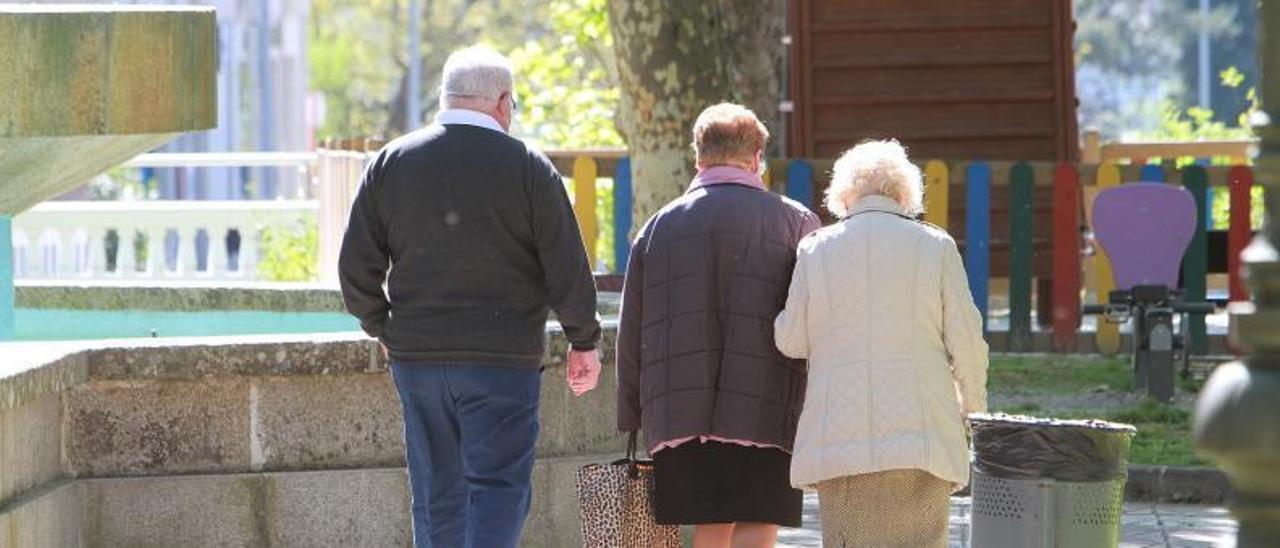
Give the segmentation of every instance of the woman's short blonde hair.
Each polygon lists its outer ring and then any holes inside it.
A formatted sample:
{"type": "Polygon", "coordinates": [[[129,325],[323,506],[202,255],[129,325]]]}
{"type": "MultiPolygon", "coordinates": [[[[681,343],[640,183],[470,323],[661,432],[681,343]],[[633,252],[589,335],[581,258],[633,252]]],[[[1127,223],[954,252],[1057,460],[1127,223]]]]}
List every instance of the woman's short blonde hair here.
{"type": "Polygon", "coordinates": [[[881,195],[895,200],[912,216],[923,211],[923,188],[921,172],[908,158],[905,148],[897,140],[875,140],[864,142],[845,151],[835,163],[830,186],[826,189],[825,206],[838,218],[848,217],[853,203],[860,198],[872,195],[881,195]]]}
{"type": "Polygon", "coordinates": [[[720,103],[707,108],[698,116],[693,127],[693,140],[692,145],[698,165],[707,166],[746,162],[751,161],[758,152],[762,150],[769,137],[767,129],[750,109],[737,104],[727,103],[720,103]]]}

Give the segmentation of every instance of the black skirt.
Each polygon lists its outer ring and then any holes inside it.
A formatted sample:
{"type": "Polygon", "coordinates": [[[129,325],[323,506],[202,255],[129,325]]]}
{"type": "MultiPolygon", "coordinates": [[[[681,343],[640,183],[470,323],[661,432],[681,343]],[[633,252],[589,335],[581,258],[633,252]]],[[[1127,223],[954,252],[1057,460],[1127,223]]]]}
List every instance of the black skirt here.
{"type": "Polygon", "coordinates": [[[768,523],[789,527],[800,527],[804,495],[790,485],[791,455],[781,449],[750,447],[735,444],[710,441],[704,443],[694,440],[655,452],[655,511],[658,524],[675,524],[768,523]]]}

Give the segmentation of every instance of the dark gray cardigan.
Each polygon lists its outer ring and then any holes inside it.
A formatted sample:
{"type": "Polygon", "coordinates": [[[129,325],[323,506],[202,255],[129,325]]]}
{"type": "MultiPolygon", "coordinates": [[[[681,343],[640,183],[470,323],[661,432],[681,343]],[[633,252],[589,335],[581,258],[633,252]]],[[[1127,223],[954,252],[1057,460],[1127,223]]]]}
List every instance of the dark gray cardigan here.
{"type": "Polygon", "coordinates": [[[651,448],[659,442],[690,436],[706,435],[771,444],[791,450],[805,392],[806,361],[786,358],[774,347],[773,320],[784,307],[800,239],[820,226],[819,218],[799,203],[746,184],[722,183],[695,188],[665,207],[645,224],[633,247],[626,276],[617,344],[618,428],[623,431],[642,429],[651,448]]]}
{"type": "Polygon", "coordinates": [[[594,348],[600,336],[594,281],[578,227],[560,175],[545,156],[502,132],[468,125],[434,125],[391,142],[370,163],[354,201],[339,260],[339,276],[346,309],[361,320],[362,329],[388,346],[392,359],[409,362],[478,362],[539,368],[545,344],[545,326],[549,309],[555,309],[571,345],[582,350],[594,348]]]}

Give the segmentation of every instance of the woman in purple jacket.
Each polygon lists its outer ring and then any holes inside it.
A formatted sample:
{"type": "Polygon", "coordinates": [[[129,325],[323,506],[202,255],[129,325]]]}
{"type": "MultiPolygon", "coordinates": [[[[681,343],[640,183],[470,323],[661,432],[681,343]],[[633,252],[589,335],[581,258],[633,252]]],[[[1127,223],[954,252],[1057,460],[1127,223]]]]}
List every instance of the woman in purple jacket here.
{"type": "Polygon", "coordinates": [[[774,347],[773,320],[784,306],[800,239],[820,226],[817,216],[798,203],[768,191],[761,179],[767,130],[749,109],[728,103],[707,108],[697,119],[692,133],[698,173],[686,192],[647,221],[633,245],[626,276],[617,345],[618,391],[618,428],[623,431],[643,430],[648,449],[656,462],[656,512],[659,523],[695,525],[695,547],[773,547],[779,526],[800,526],[802,494],[790,486],[789,471],[792,447],[806,386],[806,361],[786,358],[774,347]]]}

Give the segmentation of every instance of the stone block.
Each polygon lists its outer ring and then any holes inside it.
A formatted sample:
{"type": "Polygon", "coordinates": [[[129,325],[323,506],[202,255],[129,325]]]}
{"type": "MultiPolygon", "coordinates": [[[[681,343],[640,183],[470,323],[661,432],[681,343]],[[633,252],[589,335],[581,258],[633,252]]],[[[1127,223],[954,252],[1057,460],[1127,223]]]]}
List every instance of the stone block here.
{"type": "Polygon", "coordinates": [[[403,468],[375,469],[265,474],[267,494],[264,498],[269,546],[410,546],[412,541],[407,474],[403,468]]]}
{"type": "Polygon", "coordinates": [[[79,341],[53,343],[41,341],[37,342],[9,342],[4,344],[5,354],[0,363],[0,411],[22,406],[51,394],[58,394],[85,381],[88,376],[87,361],[83,349],[95,343],[79,341]]]}
{"type": "Polygon", "coordinates": [[[330,468],[373,468],[404,465],[404,450],[400,404],[389,373],[356,373],[339,375],[271,377],[254,379],[255,438],[259,444],[264,468],[275,470],[330,468]]]}
{"type": "Polygon", "coordinates": [[[1155,466],[1129,465],[1125,488],[1125,500],[1131,502],[1145,502],[1158,500],[1159,486],[1162,467],[1155,466]]]}
{"type": "Polygon", "coordinates": [[[325,333],[270,336],[225,337],[171,340],[147,339],[132,341],[122,346],[95,351],[87,358],[92,364],[92,380],[102,381],[111,380],[121,381],[155,379],[198,380],[210,377],[314,375],[387,371],[376,342],[359,335],[348,333],[325,333]]]}
{"type": "Polygon", "coordinates": [[[542,380],[540,410],[540,433],[537,445],[537,456],[547,457],[618,452],[625,450],[626,438],[616,430],[616,379],[613,350],[616,329],[607,329],[601,347],[603,368],[597,388],[581,396],[575,396],[568,388],[565,360],[568,342],[557,332],[551,337],[542,380]]]}
{"type": "Polygon", "coordinates": [[[620,454],[597,455],[551,458],[539,458],[535,464],[533,476],[533,494],[530,515],[524,526],[521,546],[527,548],[550,548],[582,545],[580,511],[576,488],[576,472],[582,466],[593,463],[608,462],[621,458],[620,454]]]}
{"type": "Polygon", "coordinates": [[[15,298],[18,308],[81,310],[152,310],[163,311],[186,310],[198,311],[217,310],[297,311],[344,312],[340,291],[336,288],[313,285],[291,284],[287,285],[251,286],[239,284],[209,285],[167,285],[141,284],[81,285],[77,284],[55,285],[17,281],[15,289],[15,298]]]}
{"type": "Polygon", "coordinates": [[[0,503],[27,492],[55,479],[62,475],[61,440],[62,408],[61,400],[58,394],[48,394],[25,405],[0,411],[0,503]]]}
{"type": "Polygon", "coordinates": [[[1161,502],[1204,504],[1223,504],[1233,493],[1226,475],[1219,470],[1207,467],[1184,467],[1171,466],[1165,467],[1161,483],[1161,502]]]}
{"type": "Polygon", "coordinates": [[[1154,466],[1148,465],[1129,465],[1126,486],[1126,500],[1131,501],[1194,504],[1222,504],[1228,502],[1235,495],[1225,474],[1217,469],[1205,467],[1154,466]]]}
{"type": "Polygon", "coordinates": [[[178,477],[122,478],[83,480],[87,497],[84,534],[86,546],[190,546],[247,547],[266,546],[266,515],[261,511],[265,480],[257,475],[234,474],[178,477]]]}
{"type": "Polygon", "coordinates": [[[66,459],[75,476],[124,476],[246,471],[250,468],[249,379],[209,378],[197,381],[157,380],[129,382],[102,381],[85,384],[67,393],[66,459]]]}
{"type": "Polygon", "coordinates": [[[5,36],[5,47],[0,50],[0,102],[0,213],[12,214],[78,186],[90,177],[160,144],[182,132],[213,127],[217,121],[218,33],[213,8],[77,6],[77,10],[38,5],[0,11],[0,36],[5,36]]]}
{"type": "Polygon", "coordinates": [[[82,545],[83,487],[78,482],[64,481],[51,488],[32,495],[0,514],[0,548],[50,548],[73,547],[82,545]]]}

